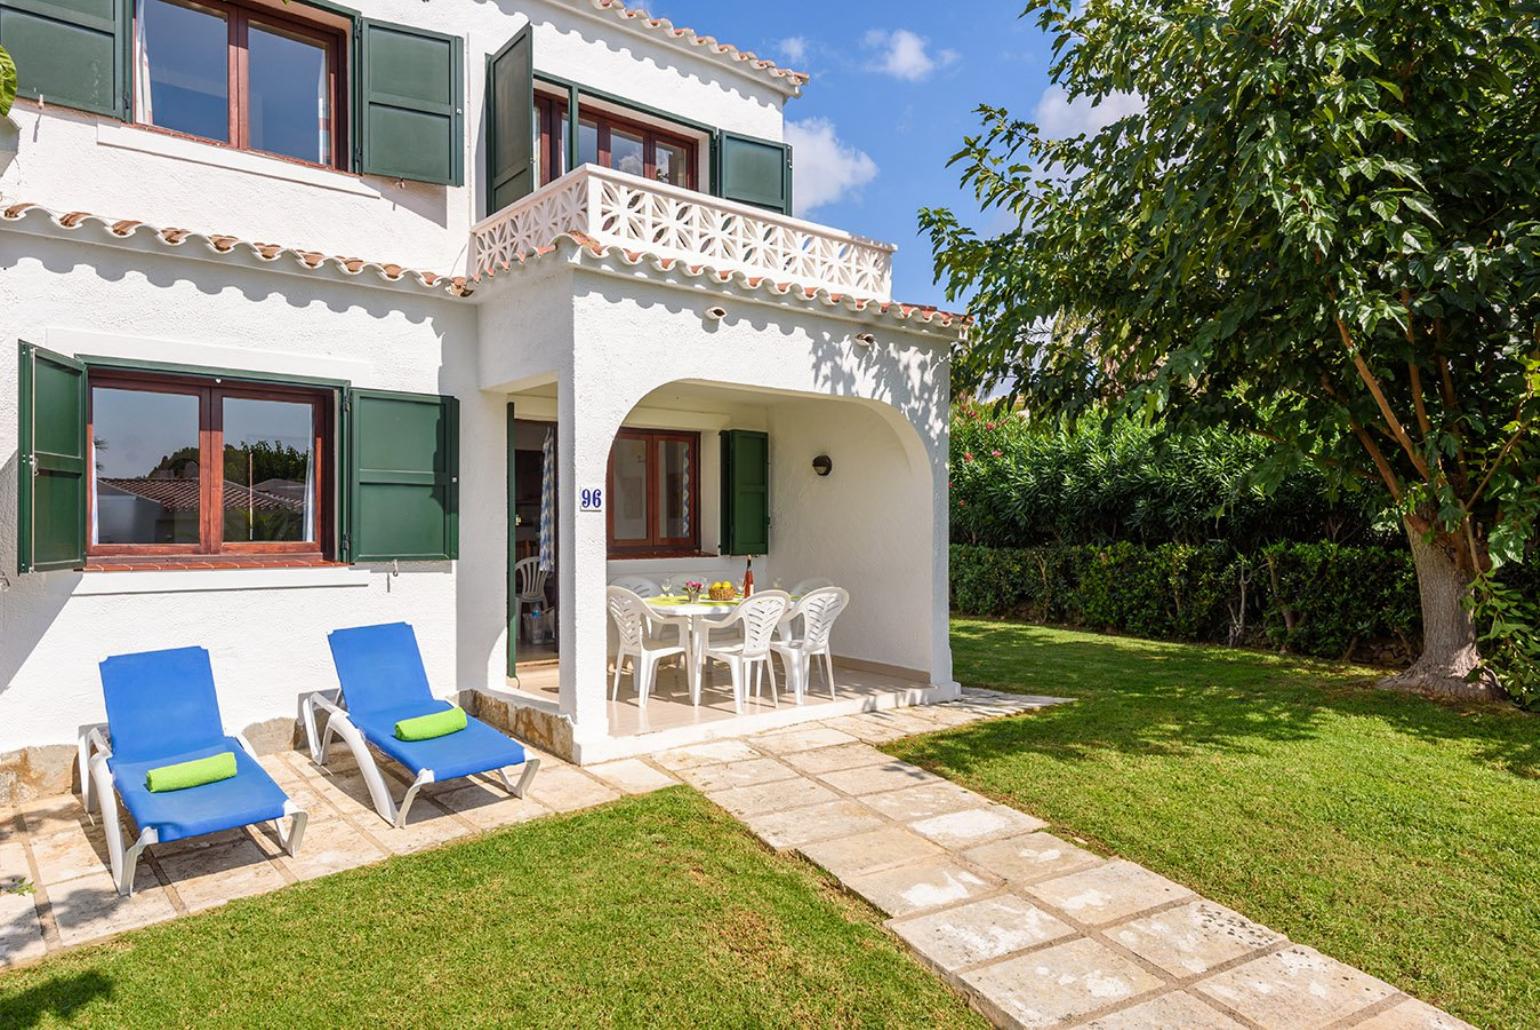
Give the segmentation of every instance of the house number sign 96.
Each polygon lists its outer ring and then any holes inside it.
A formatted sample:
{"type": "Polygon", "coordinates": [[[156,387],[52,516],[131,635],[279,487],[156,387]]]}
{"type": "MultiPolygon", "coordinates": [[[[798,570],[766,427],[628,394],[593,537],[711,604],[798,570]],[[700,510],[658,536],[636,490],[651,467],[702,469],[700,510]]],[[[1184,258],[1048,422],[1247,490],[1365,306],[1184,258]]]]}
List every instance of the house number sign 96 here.
{"type": "Polygon", "coordinates": [[[585,512],[602,512],[604,508],[604,489],[597,487],[583,488],[579,493],[580,511],[585,512]]]}

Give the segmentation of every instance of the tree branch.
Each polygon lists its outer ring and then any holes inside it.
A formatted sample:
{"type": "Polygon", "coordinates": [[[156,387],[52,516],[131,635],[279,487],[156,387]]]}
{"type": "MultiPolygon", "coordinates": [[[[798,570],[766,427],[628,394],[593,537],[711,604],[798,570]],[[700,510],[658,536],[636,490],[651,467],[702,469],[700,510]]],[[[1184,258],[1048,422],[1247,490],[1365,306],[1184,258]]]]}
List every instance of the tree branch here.
{"type": "MultiPolygon", "coordinates": [[[[1370,456],[1398,506],[1403,501],[1404,493],[1400,482],[1385,456],[1369,433],[1343,404],[1347,415],[1350,427],[1370,456]]],[[[1340,402],[1340,398],[1324,374],[1320,380],[1328,394],[1340,402]]]]}
{"type": "Polygon", "coordinates": [[[1335,322],[1343,343],[1351,357],[1360,377],[1368,388],[1393,435],[1411,461],[1418,473],[1428,482],[1432,479],[1428,465],[1417,451],[1414,443],[1391,408],[1378,380],[1368,366],[1355,344],[1348,328],[1341,318],[1337,317],[1335,322]]]}
{"type": "Polygon", "coordinates": [[[1468,518],[1471,514],[1473,509],[1508,455],[1523,437],[1529,428],[1527,424],[1520,426],[1514,434],[1506,441],[1469,500],[1462,503],[1462,510],[1468,518]]]}

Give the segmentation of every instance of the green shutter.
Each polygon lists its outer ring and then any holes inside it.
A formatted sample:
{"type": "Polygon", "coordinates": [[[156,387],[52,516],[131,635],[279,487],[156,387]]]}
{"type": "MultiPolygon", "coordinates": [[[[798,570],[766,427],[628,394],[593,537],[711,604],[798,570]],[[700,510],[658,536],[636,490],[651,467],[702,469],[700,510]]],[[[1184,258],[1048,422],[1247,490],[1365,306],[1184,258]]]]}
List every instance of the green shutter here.
{"type": "Polygon", "coordinates": [[[345,408],[349,482],[344,556],[351,562],[444,560],[458,557],[458,401],[453,397],[360,390],[351,390],[345,408]]]}
{"type": "Polygon", "coordinates": [[[723,131],[717,134],[714,147],[716,166],[715,185],[718,196],[788,214],[792,214],[792,154],[789,145],[739,135],[723,131]]]}
{"type": "Polygon", "coordinates": [[[365,19],[360,28],[360,114],[357,120],[360,143],[359,172],[432,183],[460,185],[463,179],[462,46],[459,37],[365,19]]]}
{"type": "Polygon", "coordinates": [[[20,415],[19,440],[18,569],[20,573],[81,568],[85,563],[85,551],[88,459],[86,433],[87,411],[85,366],[78,361],[23,343],[20,349],[19,404],[20,415]]]}
{"type": "Polygon", "coordinates": [[[729,430],[721,432],[722,470],[722,537],[721,552],[730,555],[766,555],[769,550],[769,463],[768,436],[763,432],[729,430]]]}
{"type": "Polygon", "coordinates": [[[12,56],[18,71],[18,95],[117,117],[127,117],[127,0],[0,0],[0,42],[12,56]]]}
{"type": "Polygon", "coordinates": [[[536,169],[534,157],[534,88],[531,26],[527,26],[499,51],[488,59],[485,103],[487,114],[487,152],[488,156],[486,214],[491,215],[536,189],[536,169]]]}

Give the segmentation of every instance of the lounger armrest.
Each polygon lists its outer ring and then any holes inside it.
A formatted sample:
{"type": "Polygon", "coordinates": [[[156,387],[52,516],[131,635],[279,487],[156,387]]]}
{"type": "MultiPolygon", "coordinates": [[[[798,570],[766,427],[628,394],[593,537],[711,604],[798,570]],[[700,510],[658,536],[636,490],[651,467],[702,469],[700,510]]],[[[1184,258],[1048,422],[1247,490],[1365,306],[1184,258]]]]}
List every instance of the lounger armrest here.
{"type": "Polygon", "coordinates": [[[243,733],[237,732],[232,735],[249,757],[254,759],[258,758],[257,753],[252,745],[243,733]]]}
{"type": "Polygon", "coordinates": [[[77,769],[81,786],[82,803],[87,813],[91,818],[93,798],[91,770],[92,754],[100,754],[104,760],[112,755],[107,735],[108,725],[104,723],[82,726],[77,748],[77,769]]]}

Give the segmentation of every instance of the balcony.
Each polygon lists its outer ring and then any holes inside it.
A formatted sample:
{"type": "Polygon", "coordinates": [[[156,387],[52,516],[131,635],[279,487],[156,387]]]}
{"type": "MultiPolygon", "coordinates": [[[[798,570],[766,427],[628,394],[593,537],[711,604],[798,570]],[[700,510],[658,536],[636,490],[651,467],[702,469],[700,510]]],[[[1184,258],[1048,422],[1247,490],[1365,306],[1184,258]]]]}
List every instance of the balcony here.
{"type": "Polygon", "coordinates": [[[893,246],[765,210],[593,165],[582,166],[472,227],[473,270],[480,275],[492,274],[549,246],[563,233],[582,233],[599,244],[722,271],[728,271],[864,299],[890,301],[893,246]]]}

